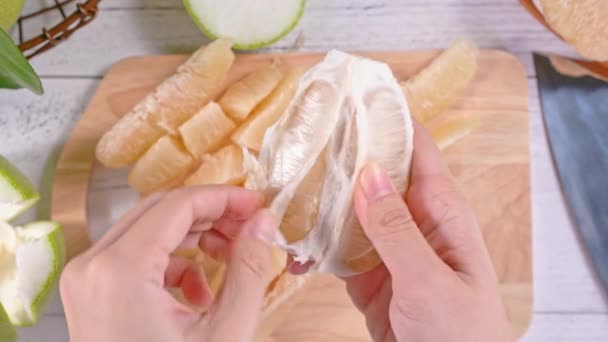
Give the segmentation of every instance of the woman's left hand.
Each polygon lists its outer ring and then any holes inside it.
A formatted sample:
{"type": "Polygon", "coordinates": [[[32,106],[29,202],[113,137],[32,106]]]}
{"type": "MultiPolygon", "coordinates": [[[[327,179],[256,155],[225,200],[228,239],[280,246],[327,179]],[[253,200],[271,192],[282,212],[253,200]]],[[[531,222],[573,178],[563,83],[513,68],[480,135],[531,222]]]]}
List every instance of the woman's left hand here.
{"type": "Polygon", "coordinates": [[[71,341],[252,341],[264,297],[265,290],[272,277],[272,251],[268,244],[278,225],[273,216],[264,210],[258,211],[263,202],[263,196],[255,192],[228,186],[209,186],[179,189],[165,194],[155,194],[142,201],[109,229],[107,233],[88,250],[71,261],[64,270],[60,283],[60,290],[65,310],[71,341]],[[224,287],[218,299],[214,301],[202,274],[194,262],[171,255],[193,232],[201,236],[197,243],[205,252],[228,260],[228,269],[224,287]],[[212,305],[205,314],[179,302],[167,291],[166,287],[179,287],[190,302],[202,307],[212,305]]]}

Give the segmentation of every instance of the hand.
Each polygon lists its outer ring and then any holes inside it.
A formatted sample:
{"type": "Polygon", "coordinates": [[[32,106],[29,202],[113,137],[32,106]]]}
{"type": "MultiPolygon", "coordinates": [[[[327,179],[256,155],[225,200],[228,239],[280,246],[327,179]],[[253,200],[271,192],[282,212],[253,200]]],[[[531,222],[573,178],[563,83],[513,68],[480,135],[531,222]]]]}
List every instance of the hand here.
{"type": "Polygon", "coordinates": [[[277,224],[272,216],[265,211],[257,211],[264,199],[258,193],[227,186],[211,186],[179,189],[169,193],[153,195],[144,200],[108,230],[106,234],[87,251],[74,259],[66,266],[60,281],[60,290],[65,310],[71,341],[252,341],[263,301],[265,289],[271,279],[272,251],[265,242],[276,230],[277,224]],[[224,287],[219,297],[205,314],[177,301],[165,287],[180,287],[188,301],[201,307],[210,306],[212,296],[198,267],[191,261],[171,256],[172,252],[193,232],[201,236],[197,242],[205,252],[228,259],[228,269],[224,287]]]}
{"type": "Polygon", "coordinates": [[[395,191],[385,171],[378,165],[369,165],[361,174],[354,198],[356,213],[366,233],[384,262],[371,271],[346,280],[348,292],[357,307],[364,313],[371,336],[376,341],[513,341],[507,317],[500,297],[495,273],[474,214],[442,159],[438,150],[425,130],[420,125],[416,126],[411,183],[404,202],[401,195],[395,191]]]}

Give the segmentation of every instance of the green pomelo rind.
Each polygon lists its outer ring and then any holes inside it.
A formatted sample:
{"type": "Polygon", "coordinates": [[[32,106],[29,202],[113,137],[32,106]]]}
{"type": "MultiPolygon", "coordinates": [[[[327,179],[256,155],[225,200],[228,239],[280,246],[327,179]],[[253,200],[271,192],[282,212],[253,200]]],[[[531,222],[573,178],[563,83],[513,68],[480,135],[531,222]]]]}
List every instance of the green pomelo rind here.
{"type": "MultiPolygon", "coordinates": [[[[307,0],[301,0],[298,11],[289,26],[288,26],[275,36],[269,39],[257,42],[244,44],[236,42],[234,43],[233,48],[237,50],[253,50],[269,46],[282,38],[294,29],[299,22],[303,14],[307,0]]],[[[212,39],[225,38],[219,33],[217,33],[210,29],[202,22],[190,3],[197,0],[184,0],[184,6],[191,17],[199,28],[208,38],[212,39]]],[[[224,37],[229,39],[232,37],[224,37]]]]}
{"type": "Polygon", "coordinates": [[[47,221],[37,221],[15,228],[17,235],[16,258],[17,262],[15,292],[10,298],[16,298],[10,305],[4,302],[9,311],[9,317],[14,326],[30,326],[35,324],[46,306],[56,287],[66,259],[65,243],[61,227],[58,223],[47,221]],[[31,244],[43,243],[34,245],[37,249],[40,245],[45,250],[40,254],[49,258],[48,267],[45,271],[46,276],[40,284],[34,284],[35,295],[31,298],[25,298],[23,291],[27,275],[37,271],[24,266],[20,258],[30,256],[19,253],[33,252],[31,244]],[[29,272],[24,275],[25,267],[29,272]]]}
{"type": "Polygon", "coordinates": [[[0,155],[0,201],[12,197],[21,201],[14,203],[0,203],[0,220],[9,221],[13,219],[34,205],[40,198],[40,196],[36,189],[26,176],[24,175],[5,158],[0,155]]]}
{"type": "Polygon", "coordinates": [[[31,304],[30,309],[33,314],[31,324],[35,324],[46,306],[57,285],[66,260],[66,251],[65,242],[61,226],[57,223],[49,221],[32,222],[24,226],[23,229],[28,229],[37,224],[51,224],[55,226],[46,240],[53,254],[54,257],[52,265],[52,270],[46,280],[42,288],[44,290],[39,293],[31,304]]]}
{"type": "Polygon", "coordinates": [[[17,340],[17,335],[16,331],[3,307],[0,303],[0,342],[13,342],[17,340]]]}

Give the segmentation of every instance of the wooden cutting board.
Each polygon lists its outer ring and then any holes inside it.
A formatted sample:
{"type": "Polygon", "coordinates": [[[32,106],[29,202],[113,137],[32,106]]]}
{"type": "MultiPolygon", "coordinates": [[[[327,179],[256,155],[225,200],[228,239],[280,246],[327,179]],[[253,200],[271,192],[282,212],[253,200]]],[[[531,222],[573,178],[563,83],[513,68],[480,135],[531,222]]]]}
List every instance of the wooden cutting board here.
{"type": "MultiPolygon", "coordinates": [[[[457,101],[442,117],[476,114],[482,119],[481,127],[443,152],[445,157],[478,215],[485,239],[501,283],[501,290],[514,328],[518,336],[523,334],[531,320],[532,298],[530,192],[527,80],[523,68],[515,57],[504,52],[495,50],[483,50],[480,54],[478,71],[474,80],[457,101]]],[[[111,126],[158,83],[173,73],[187,57],[182,55],[136,57],[122,60],[109,70],[65,146],[57,164],[52,201],[52,218],[64,225],[68,254],[72,258],[90,245],[86,210],[90,179],[94,166],[94,153],[96,142],[111,126]]],[[[270,341],[370,341],[363,318],[352,305],[345,292],[343,283],[330,275],[314,275],[275,315],[284,319],[271,335],[270,341]]],[[[238,56],[226,82],[232,82],[248,72],[277,58],[286,65],[312,65],[324,56],[318,53],[298,54],[250,54],[238,56]]],[[[437,51],[418,52],[378,52],[361,54],[388,63],[399,80],[406,79],[425,66],[438,55],[437,51]]],[[[112,206],[112,200],[107,203],[95,203],[91,205],[112,206]]]]}

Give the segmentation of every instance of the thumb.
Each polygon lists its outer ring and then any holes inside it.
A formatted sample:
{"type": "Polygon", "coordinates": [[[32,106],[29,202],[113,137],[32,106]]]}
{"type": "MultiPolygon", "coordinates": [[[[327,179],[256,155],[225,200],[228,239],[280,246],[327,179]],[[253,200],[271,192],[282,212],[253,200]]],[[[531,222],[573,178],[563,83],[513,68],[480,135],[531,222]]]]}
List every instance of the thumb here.
{"type": "Polygon", "coordinates": [[[270,244],[273,240],[277,230],[278,223],[274,216],[267,210],[261,210],[247,221],[232,247],[232,252],[229,258],[226,279],[217,303],[209,313],[206,331],[208,341],[250,341],[254,335],[264,300],[265,291],[273,276],[272,249],[270,244]]]}
{"type": "Polygon", "coordinates": [[[401,195],[395,189],[386,171],[378,164],[372,163],[361,172],[354,196],[355,211],[365,233],[375,248],[394,279],[406,277],[405,281],[420,280],[420,276],[432,271],[439,264],[439,259],[422,234],[412,216],[401,195]]]}

